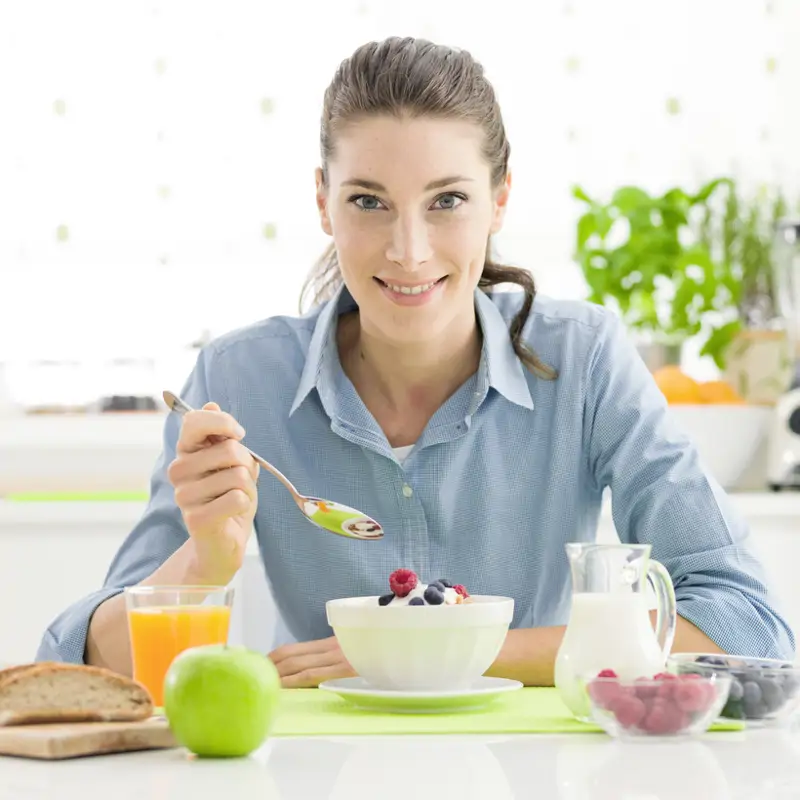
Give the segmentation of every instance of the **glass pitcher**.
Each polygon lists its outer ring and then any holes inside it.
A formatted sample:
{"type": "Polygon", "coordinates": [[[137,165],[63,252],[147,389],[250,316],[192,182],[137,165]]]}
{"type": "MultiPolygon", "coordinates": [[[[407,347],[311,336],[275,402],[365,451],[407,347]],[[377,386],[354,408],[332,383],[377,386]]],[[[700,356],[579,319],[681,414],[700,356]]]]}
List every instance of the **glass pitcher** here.
{"type": "Polygon", "coordinates": [[[676,601],[671,577],[664,566],[650,558],[651,545],[569,543],[565,545],[572,576],[572,604],[566,631],[555,662],[555,684],[563,701],[575,717],[584,721],[592,721],[584,684],[602,670],[613,669],[622,680],[633,680],[639,677],[651,677],[663,670],[673,642],[676,624],[676,601]],[[657,600],[657,619],[655,632],[651,623],[646,586],[652,584],[657,600]]]}

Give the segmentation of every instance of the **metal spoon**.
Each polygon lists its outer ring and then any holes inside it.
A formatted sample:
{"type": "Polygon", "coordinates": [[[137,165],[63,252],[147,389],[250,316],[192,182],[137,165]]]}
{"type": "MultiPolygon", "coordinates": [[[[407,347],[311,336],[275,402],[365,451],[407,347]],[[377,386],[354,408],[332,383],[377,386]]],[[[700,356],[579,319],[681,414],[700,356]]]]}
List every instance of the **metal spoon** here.
{"type": "MultiPolygon", "coordinates": [[[[301,512],[311,522],[324,530],[346,537],[364,540],[377,540],[383,537],[383,530],[379,523],[356,509],[329,500],[301,495],[290,481],[274,466],[245,446],[248,453],[263,467],[278,479],[290,493],[301,512]]],[[[166,390],[161,394],[169,408],[182,416],[193,409],[177,395],[166,390]]]]}

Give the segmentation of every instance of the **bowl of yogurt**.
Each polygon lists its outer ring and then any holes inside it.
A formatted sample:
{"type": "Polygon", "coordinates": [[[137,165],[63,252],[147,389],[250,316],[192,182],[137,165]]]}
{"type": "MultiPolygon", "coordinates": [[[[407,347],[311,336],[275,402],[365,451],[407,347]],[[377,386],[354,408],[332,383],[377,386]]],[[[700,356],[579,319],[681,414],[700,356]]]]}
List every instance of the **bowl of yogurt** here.
{"type": "Polygon", "coordinates": [[[376,689],[403,691],[442,691],[469,688],[487,671],[498,655],[507,635],[514,613],[514,598],[486,595],[471,595],[464,586],[440,579],[424,583],[410,570],[396,570],[389,579],[391,592],[385,595],[336,599],[326,602],[327,619],[345,656],[358,675],[376,689]]]}

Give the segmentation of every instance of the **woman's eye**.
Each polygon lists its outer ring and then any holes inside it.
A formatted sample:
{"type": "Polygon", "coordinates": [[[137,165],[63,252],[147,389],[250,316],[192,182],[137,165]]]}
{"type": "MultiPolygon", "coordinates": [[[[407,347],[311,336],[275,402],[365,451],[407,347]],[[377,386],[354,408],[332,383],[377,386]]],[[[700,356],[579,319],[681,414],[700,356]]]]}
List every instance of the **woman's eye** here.
{"type": "Polygon", "coordinates": [[[366,211],[372,211],[379,210],[382,206],[380,200],[376,197],[372,195],[358,195],[351,198],[351,202],[355,203],[356,206],[366,211]]]}
{"type": "Polygon", "coordinates": [[[448,193],[440,196],[436,199],[435,204],[438,204],[438,210],[451,210],[457,208],[466,198],[462,195],[454,193],[448,193]]]}

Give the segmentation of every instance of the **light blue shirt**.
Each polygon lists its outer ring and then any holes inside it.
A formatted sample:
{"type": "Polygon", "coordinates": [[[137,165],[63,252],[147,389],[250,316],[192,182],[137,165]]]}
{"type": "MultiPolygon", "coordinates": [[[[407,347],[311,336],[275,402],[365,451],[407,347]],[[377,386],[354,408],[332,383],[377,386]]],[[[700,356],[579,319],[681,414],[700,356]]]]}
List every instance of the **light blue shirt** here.
{"type": "MultiPolygon", "coordinates": [[[[512,349],[507,325],[520,304],[520,293],[476,293],[476,309],[484,338],[478,372],[438,409],[402,465],[340,366],[335,337],[337,316],[356,307],[346,289],[334,299],[303,318],[275,317],[223,336],[203,349],[182,393],[194,408],[213,400],[244,424],[247,444],[270,460],[304,493],[328,498],[359,509],[381,522],[387,535],[371,543],[333,535],[308,524],[280,483],[262,470],[255,527],[261,555],[283,625],[298,642],[330,636],[324,602],[335,597],[386,594],[388,575],[399,566],[413,569],[424,582],[442,577],[467,586],[471,593],[513,596],[515,601],[514,628],[560,625],[568,621],[571,584],[564,543],[595,540],[604,489],[611,489],[613,521],[622,541],[648,543],[673,577],[679,612],[728,652],[766,657],[793,657],[794,635],[776,608],[764,570],[751,551],[748,528],[672,419],[665,400],[615,315],[593,304],[536,297],[524,339],[559,375],[556,380],[542,380],[524,368],[512,349]]],[[[89,620],[98,603],[147,577],[188,539],[166,470],[174,455],[180,421],[173,413],[165,422],[162,453],[153,472],[149,505],[113,560],[104,586],[64,611],[45,632],[37,658],[81,663],[89,620]]]]}

